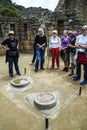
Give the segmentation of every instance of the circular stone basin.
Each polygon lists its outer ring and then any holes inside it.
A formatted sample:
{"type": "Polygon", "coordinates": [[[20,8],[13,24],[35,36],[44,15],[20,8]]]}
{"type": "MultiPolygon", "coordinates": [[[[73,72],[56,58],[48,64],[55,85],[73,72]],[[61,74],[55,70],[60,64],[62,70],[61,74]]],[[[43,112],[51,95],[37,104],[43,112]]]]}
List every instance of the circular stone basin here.
{"type": "Polygon", "coordinates": [[[40,109],[49,109],[55,106],[57,102],[56,96],[51,93],[40,93],[36,95],[34,101],[34,102],[37,108],[38,107],[40,109]]]}
{"type": "Polygon", "coordinates": [[[16,78],[11,81],[11,85],[12,85],[16,87],[23,87],[29,84],[30,82],[29,78],[25,77],[19,77],[17,78],[16,78]]]}

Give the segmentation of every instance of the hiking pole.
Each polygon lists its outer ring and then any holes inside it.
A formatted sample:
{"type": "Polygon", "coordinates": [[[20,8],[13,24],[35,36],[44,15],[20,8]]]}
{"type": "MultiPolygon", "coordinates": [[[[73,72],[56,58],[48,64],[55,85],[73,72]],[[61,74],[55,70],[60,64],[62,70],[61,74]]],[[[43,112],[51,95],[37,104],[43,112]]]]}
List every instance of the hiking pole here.
{"type": "Polygon", "coordinates": [[[50,58],[50,51],[49,49],[48,58],[47,68],[48,70],[50,58]]]}

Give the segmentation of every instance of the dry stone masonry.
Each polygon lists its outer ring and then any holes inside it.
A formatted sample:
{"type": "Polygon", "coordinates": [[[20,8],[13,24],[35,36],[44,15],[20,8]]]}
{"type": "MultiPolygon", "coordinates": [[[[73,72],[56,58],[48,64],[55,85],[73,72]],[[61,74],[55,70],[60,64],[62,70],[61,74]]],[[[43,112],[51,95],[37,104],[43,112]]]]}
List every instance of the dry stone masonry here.
{"type": "MultiPolygon", "coordinates": [[[[82,25],[87,24],[87,0],[60,0],[53,13],[52,11],[51,11],[47,9],[42,9],[41,7],[37,8],[29,7],[31,8],[24,9],[20,12],[22,15],[22,17],[20,18],[8,17],[4,17],[0,16],[0,43],[6,38],[8,37],[8,31],[10,30],[14,30],[15,34],[19,41],[19,45],[20,51],[25,52],[32,52],[33,48],[34,39],[36,34],[37,34],[37,30],[39,27],[43,27],[46,35],[47,35],[47,39],[49,39],[49,35],[50,36],[53,29],[57,29],[58,30],[58,34],[61,36],[64,29],[74,30],[74,29],[80,32],[80,29],[82,25]]],[[[0,55],[4,54],[5,53],[0,44],[0,55]]]]}

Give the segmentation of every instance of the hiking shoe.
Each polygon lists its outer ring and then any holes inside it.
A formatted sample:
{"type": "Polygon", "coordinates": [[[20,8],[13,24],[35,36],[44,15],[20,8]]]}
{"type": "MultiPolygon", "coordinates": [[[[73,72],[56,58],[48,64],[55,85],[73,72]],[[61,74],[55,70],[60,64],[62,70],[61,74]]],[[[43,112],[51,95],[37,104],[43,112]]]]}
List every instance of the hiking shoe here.
{"type": "Polygon", "coordinates": [[[72,76],[74,77],[73,78],[77,77],[77,74],[76,74],[72,76]]]}
{"type": "Polygon", "coordinates": [[[42,70],[46,70],[44,68],[40,68],[42,70]]]}
{"type": "Polygon", "coordinates": [[[8,75],[11,77],[13,77],[13,74],[8,75]]]}
{"type": "Polygon", "coordinates": [[[87,81],[83,80],[84,81],[80,82],[80,85],[86,85],[87,83],[87,81]]]}
{"type": "Polygon", "coordinates": [[[80,80],[80,78],[76,77],[72,79],[74,80],[72,81],[76,81],[80,80]]]}
{"type": "Polygon", "coordinates": [[[64,67],[63,71],[66,71],[66,67],[64,67]]]}
{"type": "Polygon", "coordinates": [[[66,67],[65,71],[68,72],[68,67],[66,67]]]}
{"type": "Polygon", "coordinates": [[[54,67],[50,67],[50,69],[54,69],[54,67]]]}
{"type": "Polygon", "coordinates": [[[67,76],[72,76],[74,74],[72,73],[71,73],[67,76]]]}
{"type": "Polygon", "coordinates": [[[17,73],[17,75],[21,75],[21,73],[17,73]]]}
{"type": "Polygon", "coordinates": [[[74,75],[74,74],[73,70],[69,75],[70,76],[74,75]]]}

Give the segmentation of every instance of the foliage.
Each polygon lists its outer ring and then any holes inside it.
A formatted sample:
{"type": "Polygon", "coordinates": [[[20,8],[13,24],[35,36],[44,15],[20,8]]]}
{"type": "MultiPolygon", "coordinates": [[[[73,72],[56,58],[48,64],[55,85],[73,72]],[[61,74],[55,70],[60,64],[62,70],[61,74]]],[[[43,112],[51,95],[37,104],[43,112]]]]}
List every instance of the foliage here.
{"type": "Polygon", "coordinates": [[[19,17],[19,16],[14,9],[8,8],[2,8],[0,12],[0,13],[2,16],[15,17],[19,17]]]}
{"type": "Polygon", "coordinates": [[[0,4],[11,4],[13,2],[10,0],[0,0],[0,4]]]}

